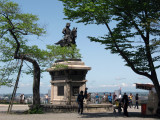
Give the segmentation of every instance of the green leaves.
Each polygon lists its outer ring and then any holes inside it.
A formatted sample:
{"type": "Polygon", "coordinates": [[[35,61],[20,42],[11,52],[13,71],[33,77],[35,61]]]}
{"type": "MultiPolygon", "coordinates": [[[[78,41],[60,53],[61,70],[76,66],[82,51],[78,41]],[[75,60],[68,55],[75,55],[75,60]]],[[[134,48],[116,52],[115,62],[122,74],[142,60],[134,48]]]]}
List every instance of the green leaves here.
{"type": "Polygon", "coordinates": [[[73,45],[70,47],[63,47],[52,45],[47,45],[47,47],[46,54],[45,54],[47,59],[49,60],[47,60],[50,64],[50,68],[52,64],[52,63],[57,60],[61,60],[72,59],[79,59],[81,58],[81,54],[79,53],[79,49],[77,49],[75,45],[73,45]]]}
{"type": "Polygon", "coordinates": [[[19,32],[21,32],[25,34],[32,34],[40,36],[41,35],[45,33],[44,29],[39,27],[39,26],[36,22],[38,21],[38,17],[34,15],[30,14],[17,14],[16,19],[18,20],[16,24],[17,32],[19,29],[19,32]]]}
{"type": "Polygon", "coordinates": [[[17,61],[11,60],[13,61],[7,61],[9,62],[5,61],[5,64],[0,64],[3,66],[0,66],[0,88],[2,86],[6,86],[10,87],[14,84],[13,83],[15,80],[13,76],[16,72],[17,73],[19,66],[18,61],[17,61]]]}
{"type": "MultiPolygon", "coordinates": [[[[21,13],[18,4],[5,0],[0,2],[0,38],[1,36],[0,43],[0,53],[1,51],[0,62],[4,62],[4,66],[1,66],[0,71],[1,69],[0,73],[2,77],[1,82],[0,80],[1,85],[11,85],[12,81],[12,80],[8,79],[8,76],[12,76],[17,71],[17,67],[16,66],[12,67],[9,63],[14,63],[15,54],[15,52],[18,59],[24,58],[24,65],[28,67],[22,72],[24,73],[33,75],[33,68],[26,61],[30,62],[31,63],[36,62],[41,68],[41,72],[45,71],[46,67],[50,67],[52,63],[56,60],[61,59],[65,60],[71,58],[69,59],[81,58],[81,56],[79,53],[79,49],[75,48],[77,47],[73,45],[70,47],[62,47],[58,46],[50,45],[47,46],[47,50],[43,50],[39,48],[36,45],[30,46],[27,45],[28,40],[24,39],[26,35],[35,35],[40,36],[44,34],[45,32],[44,28],[41,27],[37,24],[38,18],[36,15],[21,13]],[[18,49],[17,50],[17,45],[18,41],[20,45],[18,49]],[[8,64],[8,66],[5,65],[8,64]],[[11,73],[13,74],[8,74],[11,73]]],[[[74,4],[69,4],[72,5],[74,4]]]]}
{"type": "MultiPolygon", "coordinates": [[[[14,66],[15,60],[14,61],[15,55],[18,56],[18,59],[29,57],[25,60],[32,62],[35,60],[43,67],[44,67],[43,61],[46,60],[45,55],[44,57],[45,51],[38,48],[39,47],[34,45],[32,46],[27,46],[27,42],[29,41],[25,39],[26,34],[27,35],[33,35],[40,36],[44,34],[45,34],[45,29],[38,24],[37,25],[38,17],[34,15],[26,13],[21,13],[20,9],[17,3],[12,2],[7,0],[1,0],[0,3],[0,53],[0,61],[3,65],[0,68],[0,76],[1,74],[0,82],[0,86],[3,85],[11,85],[14,79],[13,80],[13,75],[18,72],[17,71],[17,66],[18,65],[14,66]],[[11,63],[13,64],[8,64],[11,63]]],[[[31,74],[33,71],[31,67],[29,67],[23,71],[23,72],[27,74],[31,74]]]]}
{"type": "Polygon", "coordinates": [[[160,35],[160,16],[159,18],[160,12],[160,0],[139,0],[141,1],[133,0],[58,0],[63,2],[64,6],[64,14],[66,15],[66,19],[73,21],[84,23],[85,25],[90,24],[101,24],[107,27],[108,31],[107,35],[102,36],[97,38],[89,36],[88,38],[92,41],[100,43],[106,45],[106,50],[110,50],[112,54],[117,54],[122,56],[125,61],[127,66],[131,67],[133,71],[139,74],[144,75],[144,74],[148,77],[145,72],[149,73],[155,69],[159,68],[159,65],[155,66],[152,64],[159,61],[159,42],[160,40],[158,36],[160,35]],[[113,23],[115,24],[113,27],[113,23]]]}
{"type": "Polygon", "coordinates": [[[9,2],[8,0],[1,0],[0,3],[0,13],[3,14],[7,13],[7,14],[12,16],[13,15],[18,12],[19,12],[20,8],[19,10],[18,4],[13,2],[9,2]]]}
{"type": "Polygon", "coordinates": [[[18,4],[12,2],[8,2],[7,0],[0,2],[0,27],[2,30],[0,31],[0,35],[2,36],[8,32],[9,32],[10,29],[16,33],[16,34],[23,35],[36,35],[40,36],[45,33],[44,28],[42,28],[37,24],[38,18],[36,15],[28,14],[21,13],[19,8],[18,5],[18,4]]]}
{"type": "Polygon", "coordinates": [[[110,21],[110,16],[108,14],[109,11],[105,11],[108,9],[108,3],[111,1],[97,0],[79,0],[81,1],[73,0],[68,0],[70,1],[63,0],[59,0],[62,1],[64,4],[64,12],[67,17],[67,18],[64,19],[68,19],[72,21],[75,20],[78,22],[76,23],[82,22],[86,24],[94,24],[92,23],[99,24],[104,23],[104,21],[106,22],[110,21]]]}

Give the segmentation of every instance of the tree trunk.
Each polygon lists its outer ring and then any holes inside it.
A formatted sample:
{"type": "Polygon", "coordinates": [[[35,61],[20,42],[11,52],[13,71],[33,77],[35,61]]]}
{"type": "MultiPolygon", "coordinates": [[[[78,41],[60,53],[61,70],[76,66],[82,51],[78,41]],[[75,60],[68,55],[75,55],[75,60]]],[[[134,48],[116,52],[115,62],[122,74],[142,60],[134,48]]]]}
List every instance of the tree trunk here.
{"type": "Polygon", "coordinates": [[[154,85],[158,98],[158,100],[159,102],[158,102],[157,115],[160,116],[160,90],[159,82],[157,76],[153,74],[152,77],[152,81],[154,85]]]}
{"type": "Polygon", "coordinates": [[[33,83],[33,106],[39,106],[40,104],[40,91],[39,93],[40,89],[39,90],[40,82],[40,70],[39,66],[36,61],[34,62],[33,63],[34,71],[33,72],[34,76],[33,83]]]}
{"type": "MultiPolygon", "coordinates": [[[[17,45],[15,51],[14,55],[14,59],[22,59],[27,61],[31,63],[32,63],[34,71],[33,69],[33,73],[34,77],[33,82],[33,107],[39,107],[40,105],[40,96],[39,92],[40,78],[40,68],[37,62],[33,58],[25,56],[26,55],[20,54],[19,55],[20,44],[18,40],[18,38],[15,33],[14,30],[15,28],[14,27],[11,29],[9,29],[10,34],[11,34],[16,42],[17,45]]],[[[10,19],[7,17],[7,19],[12,26],[13,26],[13,25],[10,19]]]]}
{"type": "Polygon", "coordinates": [[[155,89],[157,93],[158,98],[160,101],[160,88],[159,84],[158,79],[153,76],[155,78],[152,79],[155,89]]]}
{"type": "Polygon", "coordinates": [[[36,108],[40,106],[40,92],[39,94],[40,89],[39,91],[40,85],[40,68],[38,64],[35,60],[28,57],[26,57],[22,55],[20,56],[16,56],[15,59],[18,59],[23,58],[23,60],[25,60],[31,63],[32,63],[33,67],[33,77],[34,75],[33,82],[33,108],[36,107],[36,108]]]}

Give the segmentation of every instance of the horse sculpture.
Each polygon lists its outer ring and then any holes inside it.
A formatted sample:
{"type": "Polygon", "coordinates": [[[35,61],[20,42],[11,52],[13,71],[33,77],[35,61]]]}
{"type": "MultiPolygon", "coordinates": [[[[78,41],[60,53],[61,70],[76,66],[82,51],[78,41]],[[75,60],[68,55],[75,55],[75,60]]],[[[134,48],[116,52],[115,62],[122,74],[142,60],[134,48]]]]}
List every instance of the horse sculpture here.
{"type": "Polygon", "coordinates": [[[65,37],[56,43],[54,44],[59,45],[62,47],[67,47],[65,46],[70,47],[71,47],[72,43],[74,45],[76,45],[76,41],[75,40],[77,36],[77,28],[74,27],[70,33],[69,37],[68,35],[67,38],[64,36],[65,37]]]}
{"type": "Polygon", "coordinates": [[[76,45],[76,41],[75,40],[77,37],[77,28],[74,27],[71,32],[71,40],[72,38],[71,44],[72,44],[76,45]]]}

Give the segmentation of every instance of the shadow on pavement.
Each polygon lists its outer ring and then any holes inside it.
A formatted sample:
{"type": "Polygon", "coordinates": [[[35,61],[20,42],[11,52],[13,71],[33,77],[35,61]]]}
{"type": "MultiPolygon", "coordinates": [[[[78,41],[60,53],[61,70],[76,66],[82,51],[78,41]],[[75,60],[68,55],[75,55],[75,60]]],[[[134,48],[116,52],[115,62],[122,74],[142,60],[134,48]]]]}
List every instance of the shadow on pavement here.
{"type": "MultiPolygon", "coordinates": [[[[120,113],[85,113],[80,117],[83,118],[94,118],[109,117],[124,117],[123,113],[119,114],[120,113]]],[[[143,115],[139,112],[130,112],[128,113],[129,117],[135,118],[133,117],[144,118],[151,118],[160,119],[156,116],[155,116],[151,115],[153,116],[143,115]]]]}
{"type": "MultiPolygon", "coordinates": [[[[26,114],[28,111],[29,110],[13,110],[8,114],[26,114]]],[[[9,113],[6,111],[0,111],[0,113],[7,114],[9,113]]]]}

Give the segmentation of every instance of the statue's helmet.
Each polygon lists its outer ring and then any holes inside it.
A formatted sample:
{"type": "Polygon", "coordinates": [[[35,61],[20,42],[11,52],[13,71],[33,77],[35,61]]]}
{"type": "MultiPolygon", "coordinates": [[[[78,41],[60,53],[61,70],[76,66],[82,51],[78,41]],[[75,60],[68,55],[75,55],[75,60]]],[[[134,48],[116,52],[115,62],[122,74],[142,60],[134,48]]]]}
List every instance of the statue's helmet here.
{"type": "Polygon", "coordinates": [[[65,25],[69,27],[70,25],[70,23],[65,23],[67,24],[65,25]]]}

